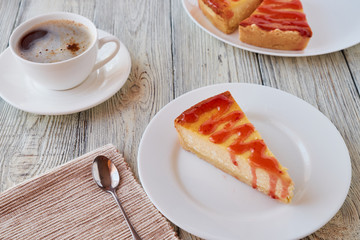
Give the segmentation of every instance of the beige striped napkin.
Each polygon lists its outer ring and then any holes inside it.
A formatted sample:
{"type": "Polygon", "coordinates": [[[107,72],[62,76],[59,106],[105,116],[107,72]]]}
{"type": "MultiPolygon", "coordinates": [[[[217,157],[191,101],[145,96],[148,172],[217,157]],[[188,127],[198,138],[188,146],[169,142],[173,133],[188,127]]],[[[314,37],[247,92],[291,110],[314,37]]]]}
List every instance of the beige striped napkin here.
{"type": "Polygon", "coordinates": [[[23,183],[0,194],[0,239],[132,239],[130,232],[122,215],[111,195],[98,188],[92,178],[91,167],[93,159],[98,155],[104,155],[110,158],[120,171],[121,181],[117,193],[134,227],[143,239],[178,239],[174,230],[170,224],[151,203],[141,186],[136,180],[130,168],[121,155],[113,145],[107,145],[71,161],[59,167],[48,173],[23,183]]]}

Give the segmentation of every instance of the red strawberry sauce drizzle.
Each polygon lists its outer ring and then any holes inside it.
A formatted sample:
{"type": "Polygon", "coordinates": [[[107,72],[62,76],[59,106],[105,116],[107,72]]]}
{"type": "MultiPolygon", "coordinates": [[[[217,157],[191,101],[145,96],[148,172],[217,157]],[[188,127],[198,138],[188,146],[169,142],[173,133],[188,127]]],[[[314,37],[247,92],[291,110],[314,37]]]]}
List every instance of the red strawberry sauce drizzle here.
{"type": "Polygon", "coordinates": [[[252,175],[252,187],[257,189],[257,178],[256,169],[260,168],[268,172],[270,180],[269,181],[270,189],[268,195],[274,198],[278,198],[275,193],[277,182],[280,178],[283,187],[282,190],[281,197],[284,198],[288,195],[288,188],[290,183],[281,178],[282,171],[280,169],[278,161],[273,157],[266,156],[265,152],[267,148],[263,140],[253,140],[246,142],[245,141],[255,130],[254,126],[250,123],[247,123],[235,126],[237,122],[241,120],[246,115],[241,111],[238,110],[227,113],[234,102],[229,92],[223,93],[207,99],[199,103],[193,107],[187,110],[178,118],[180,124],[193,123],[197,121],[202,114],[212,111],[216,109],[215,113],[199,127],[199,132],[204,135],[209,135],[209,140],[216,144],[220,144],[224,142],[234,135],[239,136],[228,146],[228,150],[234,165],[238,166],[236,159],[236,155],[242,154],[249,151],[251,152],[249,159],[252,175]],[[221,124],[224,124],[223,128],[217,129],[221,124]]]}
{"type": "Polygon", "coordinates": [[[231,11],[229,2],[225,0],[200,0],[202,1],[218,15],[222,17],[222,18],[229,19],[233,17],[235,12],[231,11]]]}
{"type": "Polygon", "coordinates": [[[301,36],[312,37],[312,32],[306,20],[306,15],[301,11],[303,7],[299,0],[290,0],[286,1],[280,0],[264,0],[261,5],[257,8],[256,12],[252,14],[249,18],[239,24],[244,27],[255,24],[264,30],[270,31],[272,30],[279,29],[285,31],[298,31],[301,36]]]}

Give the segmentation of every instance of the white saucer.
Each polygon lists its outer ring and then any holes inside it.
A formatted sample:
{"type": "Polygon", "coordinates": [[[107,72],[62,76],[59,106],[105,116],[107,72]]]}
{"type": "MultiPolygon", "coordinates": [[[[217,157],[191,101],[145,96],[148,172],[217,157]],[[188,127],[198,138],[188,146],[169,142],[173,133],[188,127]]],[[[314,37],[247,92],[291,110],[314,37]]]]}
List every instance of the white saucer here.
{"type": "MultiPolygon", "coordinates": [[[[37,114],[48,115],[58,115],[69,114],[85,110],[95,106],[105,101],[119,91],[126,81],[130,73],[131,67],[131,60],[130,55],[125,45],[122,42],[120,49],[117,55],[108,63],[102,68],[96,72],[92,73],[85,81],[78,86],[69,90],[59,91],[49,90],[35,84],[22,72],[16,61],[11,54],[10,49],[6,49],[0,56],[0,97],[13,106],[24,111],[37,114]]],[[[99,50],[99,60],[107,56],[109,51],[113,48],[113,44],[108,44],[99,50]]],[[[99,37],[103,37],[111,34],[98,29],[99,37]]]]}

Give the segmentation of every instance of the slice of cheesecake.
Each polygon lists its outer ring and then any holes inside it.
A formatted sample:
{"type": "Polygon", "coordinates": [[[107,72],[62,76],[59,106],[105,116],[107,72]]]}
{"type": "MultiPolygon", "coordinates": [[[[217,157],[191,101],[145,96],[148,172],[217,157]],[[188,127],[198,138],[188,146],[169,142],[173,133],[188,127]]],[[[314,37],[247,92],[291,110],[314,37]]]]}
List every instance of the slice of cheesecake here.
{"type": "Polygon", "coordinates": [[[211,164],[234,177],[242,181],[275,199],[288,204],[292,200],[294,185],[286,170],[278,161],[269,149],[264,141],[258,132],[235,101],[229,91],[217,95],[209,98],[189,108],[176,118],[174,122],[181,144],[184,149],[194,153],[211,164]]]}
{"type": "Polygon", "coordinates": [[[282,50],[303,50],[307,45],[312,35],[312,31],[307,21],[306,16],[303,11],[303,7],[300,0],[264,0],[258,8],[246,19],[239,24],[239,29],[240,39],[242,42],[260,47],[282,50]]]}
{"type": "Polygon", "coordinates": [[[246,18],[258,7],[262,0],[198,0],[199,7],[207,18],[211,21],[213,25],[223,32],[228,34],[233,32],[238,29],[239,23],[246,18]]]}

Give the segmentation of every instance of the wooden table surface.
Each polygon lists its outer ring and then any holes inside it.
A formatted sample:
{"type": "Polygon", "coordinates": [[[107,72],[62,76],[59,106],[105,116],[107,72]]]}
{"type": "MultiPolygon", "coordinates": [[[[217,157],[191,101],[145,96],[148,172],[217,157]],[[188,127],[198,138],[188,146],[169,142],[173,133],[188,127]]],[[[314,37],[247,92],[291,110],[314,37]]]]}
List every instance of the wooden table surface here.
{"type": "MultiPolygon", "coordinates": [[[[10,35],[15,27],[27,19],[34,16],[52,11],[67,11],[80,14],[92,20],[98,28],[114,34],[127,46],[132,58],[132,70],[126,83],[119,92],[105,102],[88,110],[73,114],[57,116],[37,115],[18,110],[0,98],[0,192],[108,143],[112,143],[122,152],[137,177],[137,153],[140,140],[147,125],[159,110],[176,97],[197,88],[218,83],[236,82],[261,84],[285,91],[299,97],[312,105],[328,117],[341,133],[349,150],[352,164],[352,183],[344,204],[338,213],[324,227],[304,239],[360,239],[360,187],[358,179],[360,175],[360,129],[359,125],[360,113],[360,44],[342,51],[324,55],[311,57],[291,58],[268,56],[245,51],[226,44],[210,36],[194,24],[184,10],[180,0],[122,1],[74,0],[0,0],[0,48],[1,52],[7,48],[10,35]]],[[[200,239],[192,235],[176,227],[181,239],[200,239]]]]}

